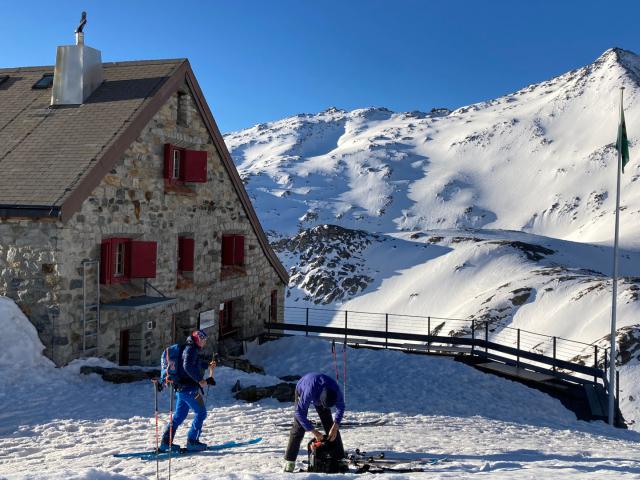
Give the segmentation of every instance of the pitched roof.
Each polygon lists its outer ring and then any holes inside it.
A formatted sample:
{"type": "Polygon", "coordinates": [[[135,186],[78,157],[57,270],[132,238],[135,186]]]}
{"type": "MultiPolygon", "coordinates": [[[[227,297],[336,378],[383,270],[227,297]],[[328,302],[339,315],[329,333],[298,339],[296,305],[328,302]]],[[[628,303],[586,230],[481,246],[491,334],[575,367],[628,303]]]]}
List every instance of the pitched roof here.
{"type": "Polygon", "coordinates": [[[96,162],[121,134],[138,111],[151,100],[155,92],[180,66],[185,60],[113,63],[104,64],[105,81],[82,105],[50,108],[51,89],[31,89],[44,73],[53,74],[53,67],[40,67],[9,69],[0,69],[0,75],[9,75],[9,79],[0,85],[0,169],[0,205],[45,206],[61,207],[75,187],[89,173],[96,162]]]}
{"type": "Polygon", "coordinates": [[[57,217],[65,221],[71,217],[114,165],[151,119],[164,104],[186,81],[194,96],[197,105],[264,252],[284,283],[288,283],[288,274],[271,249],[228,151],[189,64],[187,59],[103,63],[104,82],[82,105],[50,108],[51,89],[32,89],[33,85],[45,74],[53,74],[53,66],[0,69],[0,77],[9,76],[0,86],[0,216],[24,216],[57,217]]]}

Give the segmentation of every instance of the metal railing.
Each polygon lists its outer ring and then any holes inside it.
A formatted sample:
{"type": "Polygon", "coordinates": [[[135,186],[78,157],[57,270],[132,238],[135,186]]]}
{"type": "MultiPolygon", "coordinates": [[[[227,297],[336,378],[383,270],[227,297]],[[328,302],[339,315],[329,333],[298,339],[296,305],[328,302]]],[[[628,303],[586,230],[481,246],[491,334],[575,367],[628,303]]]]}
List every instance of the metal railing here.
{"type": "Polygon", "coordinates": [[[298,307],[285,307],[285,323],[266,323],[267,329],[307,335],[332,336],[351,344],[364,344],[375,347],[432,352],[462,352],[550,375],[557,378],[579,383],[602,383],[606,390],[606,352],[594,345],[555,336],[545,335],[518,328],[502,326],[489,320],[447,318],[430,316],[422,316],[298,307]]]}

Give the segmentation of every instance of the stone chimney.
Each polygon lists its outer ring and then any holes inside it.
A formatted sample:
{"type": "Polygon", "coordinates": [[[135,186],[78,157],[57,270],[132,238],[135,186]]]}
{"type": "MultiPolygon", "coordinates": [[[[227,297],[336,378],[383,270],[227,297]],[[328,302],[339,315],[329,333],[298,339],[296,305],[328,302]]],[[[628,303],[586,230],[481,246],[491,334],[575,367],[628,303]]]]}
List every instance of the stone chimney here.
{"type": "Polygon", "coordinates": [[[57,47],[56,63],[55,68],[51,101],[51,105],[78,105],[83,103],[103,81],[101,52],[85,45],[83,29],[86,22],[86,12],[82,12],[81,22],[75,32],[76,44],[57,47]]]}

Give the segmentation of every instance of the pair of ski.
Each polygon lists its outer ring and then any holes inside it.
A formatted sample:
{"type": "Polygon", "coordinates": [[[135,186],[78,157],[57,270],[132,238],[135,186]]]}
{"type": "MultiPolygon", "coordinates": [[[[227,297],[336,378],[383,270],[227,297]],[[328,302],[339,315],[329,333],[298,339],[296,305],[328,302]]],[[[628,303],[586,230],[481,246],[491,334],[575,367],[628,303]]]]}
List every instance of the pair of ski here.
{"type": "MultiPolygon", "coordinates": [[[[386,419],[380,418],[375,420],[365,421],[355,421],[351,422],[347,421],[340,423],[340,429],[342,430],[352,428],[364,427],[375,426],[381,426],[387,423],[386,419]]],[[[291,427],[291,421],[286,423],[280,423],[276,424],[276,426],[283,429],[287,429],[291,427]]],[[[322,430],[323,428],[321,423],[317,421],[312,421],[312,425],[317,429],[322,430]]]]}
{"type": "Polygon", "coordinates": [[[205,450],[196,451],[188,450],[184,448],[170,452],[168,451],[162,452],[150,451],[123,453],[114,454],[113,456],[117,458],[138,458],[144,460],[168,459],[171,457],[178,457],[217,451],[257,444],[263,439],[260,436],[246,441],[232,441],[208,446],[205,450]]]}
{"type": "MultiPolygon", "coordinates": [[[[374,470],[395,471],[401,471],[393,467],[405,464],[427,466],[432,466],[450,460],[446,457],[401,457],[397,456],[387,457],[383,452],[377,453],[373,453],[363,452],[356,448],[355,453],[348,456],[348,459],[351,464],[358,468],[359,473],[370,472],[374,470]]],[[[424,471],[421,467],[416,467],[401,469],[402,472],[424,471]]]]}

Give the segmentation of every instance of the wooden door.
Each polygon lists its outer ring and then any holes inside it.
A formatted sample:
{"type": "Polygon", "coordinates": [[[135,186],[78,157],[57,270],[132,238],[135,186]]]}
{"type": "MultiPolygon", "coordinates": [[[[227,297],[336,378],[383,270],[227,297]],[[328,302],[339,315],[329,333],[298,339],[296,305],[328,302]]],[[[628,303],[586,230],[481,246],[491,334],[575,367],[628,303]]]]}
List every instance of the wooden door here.
{"type": "Polygon", "coordinates": [[[129,354],[130,334],[130,330],[121,330],[120,333],[119,361],[119,365],[124,366],[129,365],[129,354]]]}

